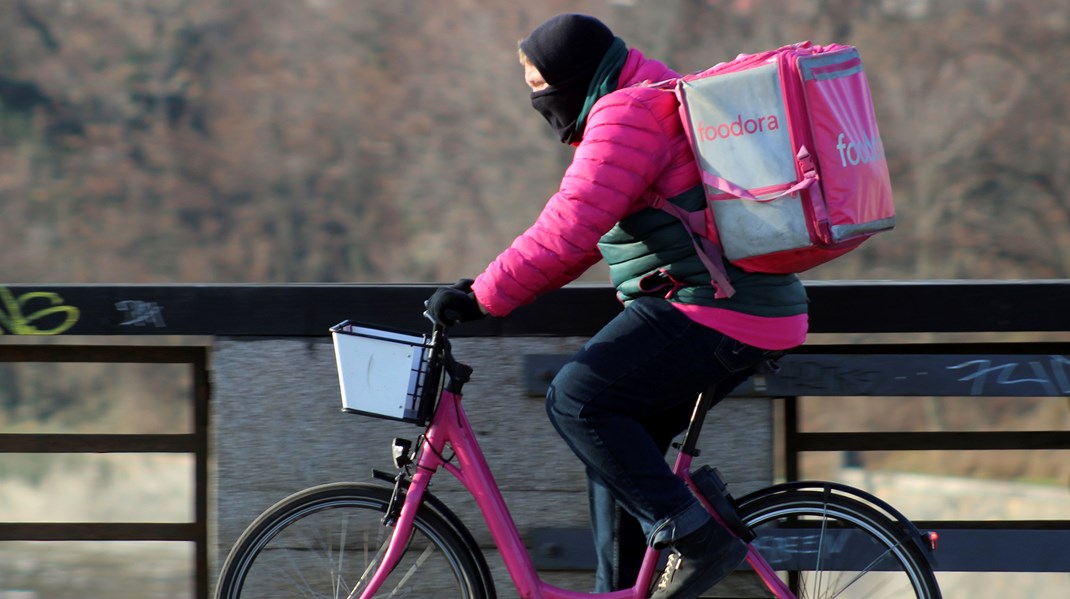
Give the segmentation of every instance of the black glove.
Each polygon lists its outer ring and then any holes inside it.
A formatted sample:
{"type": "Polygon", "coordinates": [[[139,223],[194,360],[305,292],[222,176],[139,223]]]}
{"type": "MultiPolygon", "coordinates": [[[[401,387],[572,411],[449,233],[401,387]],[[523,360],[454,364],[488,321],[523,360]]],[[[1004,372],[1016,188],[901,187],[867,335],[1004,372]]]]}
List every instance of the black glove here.
{"type": "Polygon", "coordinates": [[[478,303],[470,287],[475,282],[471,279],[461,279],[455,284],[451,286],[438,288],[429,299],[425,301],[426,314],[430,316],[434,321],[443,326],[447,326],[479,319],[485,316],[478,303]]]}

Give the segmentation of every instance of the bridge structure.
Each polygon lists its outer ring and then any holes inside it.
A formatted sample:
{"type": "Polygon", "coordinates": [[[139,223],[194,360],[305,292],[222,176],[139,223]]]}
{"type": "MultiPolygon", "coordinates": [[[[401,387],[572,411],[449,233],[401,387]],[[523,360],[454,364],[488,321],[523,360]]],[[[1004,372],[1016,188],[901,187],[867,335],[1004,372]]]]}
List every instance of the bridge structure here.
{"type": "MultiPolygon", "coordinates": [[[[192,545],[190,596],[209,597],[215,569],[245,524],[276,500],[313,483],[367,478],[369,470],[389,463],[389,439],[420,434],[408,425],[340,414],[329,327],[346,318],[413,331],[427,330],[421,307],[433,285],[26,285],[0,285],[0,363],[177,364],[186,374],[190,421],[168,434],[0,431],[0,452],[12,454],[184,454],[194,464],[187,522],[0,522],[0,541],[162,541],[192,545]]],[[[704,443],[738,494],[781,478],[800,478],[802,458],[808,454],[837,452],[848,457],[870,451],[1070,451],[1070,427],[1058,424],[1047,430],[814,431],[801,426],[811,397],[843,397],[861,401],[892,397],[1070,397],[1070,280],[1035,281],[875,281],[807,282],[811,303],[811,341],[785,359],[780,374],[751,381],[710,415],[734,424],[704,443]],[[731,428],[746,429],[746,435],[732,436],[731,428]]],[[[567,579],[591,568],[590,548],[583,538],[586,509],[581,468],[545,422],[540,395],[561,360],[621,309],[609,288],[577,285],[557,291],[503,319],[486,319],[455,328],[455,352],[477,368],[467,394],[480,399],[468,408],[503,489],[539,567],[567,579]],[[547,461],[562,464],[549,480],[533,481],[528,474],[547,461]],[[525,438],[525,451],[516,451],[519,437],[525,438]]],[[[957,517],[920,522],[941,534],[938,568],[945,571],[1070,572],[1070,519],[997,520],[957,517]]],[[[475,513],[458,509],[489,554],[494,550],[475,513]]],[[[437,492],[453,506],[464,505],[462,489],[445,485],[437,492]]]]}

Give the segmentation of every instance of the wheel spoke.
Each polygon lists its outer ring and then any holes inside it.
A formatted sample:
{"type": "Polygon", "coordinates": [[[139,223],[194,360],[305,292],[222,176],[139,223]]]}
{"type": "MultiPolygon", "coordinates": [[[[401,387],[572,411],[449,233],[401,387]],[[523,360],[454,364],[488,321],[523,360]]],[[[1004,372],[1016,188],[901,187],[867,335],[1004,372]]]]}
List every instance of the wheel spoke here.
{"type": "Polygon", "coordinates": [[[379,564],[389,545],[389,537],[384,541],[372,558],[368,561],[368,534],[366,531],[362,545],[363,552],[367,566],[346,599],[353,599],[358,596],[358,591],[364,587],[370,576],[374,574],[379,564]]]}
{"type": "MultiPolygon", "coordinates": [[[[292,496],[259,517],[239,539],[223,567],[216,599],[261,599],[267,596],[298,599],[355,599],[368,590],[368,585],[382,564],[391,536],[381,524],[392,490],[372,485],[339,484],[317,487],[292,496]]],[[[378,597],[403,597],[411,599],[436,599],[440,597],[481,599],[494,593],[482,586],[489,581],[477,548],[458,533],[456,527],[437,513],[421,508],[414,519],[412,537],[407,540],[398,562],[386,575],[382,587],[374,594],[378,597]]]]}
{"type": "Polygon", "coordinates": [[[926,558],[919,548],[902,541],[904,537],[900,525],[860,501],[841,495],[812,491],[772,492],[765,496],[750,496],[740,507],[740,515],[756,533],[755,545],[772,566],[787,580],[800,599],[875,599],[880,596],[892,599],[940,599],[939,589],[926,558]]]}
{"type": "Polygon", "coordinates": [[[821,589],[821,579],[823,571],[822,564],[824,553],[823,549],[827,530],[828,518],[828,504],[823,502],[821,517],[821,528],[819,536],[817,555],[817,562],[815,568],[817,575],[817,588],[821,589]]]}
{"type": "Polygon", "coordinates": [[[413,565],[408,570],[402,578],[398,582],[396,586],[389,596],[392,597],[398,596],[397,594],[424,563],[432,554],[435,550],[434,546],[430,545],[424,549],[424,550],[413,565]]]}
{"type": "Polygon", "coordinates": [[[875,558],[861,570],[845,585],[834,595],[829,598],[832,599],[836,599],[849,588],[858,581],[865,575],[873,571],[874,566],[891,554],[891,549],[887,549],[875,558]]]}

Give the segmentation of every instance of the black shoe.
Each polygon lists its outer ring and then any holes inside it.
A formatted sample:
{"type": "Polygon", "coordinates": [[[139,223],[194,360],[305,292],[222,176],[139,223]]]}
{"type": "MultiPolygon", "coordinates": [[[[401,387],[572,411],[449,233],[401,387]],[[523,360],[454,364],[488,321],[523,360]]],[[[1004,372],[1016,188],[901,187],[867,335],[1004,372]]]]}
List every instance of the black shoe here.
{"type": "Polygon", "coordinates": [[[704,592],[722,580],[744,561],[748,552],[747,545],[711,519],[706,525],[673,544],[666,569],[655,586],[651,599],[696,599],[704,592]]]}

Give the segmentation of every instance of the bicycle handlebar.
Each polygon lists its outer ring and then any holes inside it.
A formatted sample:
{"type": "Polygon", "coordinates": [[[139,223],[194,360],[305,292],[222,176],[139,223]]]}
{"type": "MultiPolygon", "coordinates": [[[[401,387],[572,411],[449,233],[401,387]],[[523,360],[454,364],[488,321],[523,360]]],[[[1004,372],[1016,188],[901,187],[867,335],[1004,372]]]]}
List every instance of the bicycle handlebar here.
{"type": "Polygon", "coordinates": [[[433,349],[442,361],[443,367],[449,378],[445,386],[446,390],[459,395],[464,384],[469,381],[474,370],[473,368],[456,360],[453,355],[452,348],[448,335],[449,326],[444,325],[436,321],[426,312],[424,314],[432,323],[431,343],[433,349]]]}

